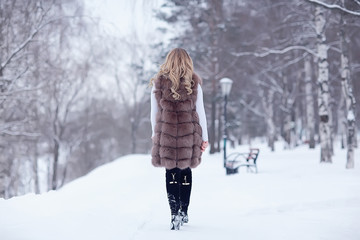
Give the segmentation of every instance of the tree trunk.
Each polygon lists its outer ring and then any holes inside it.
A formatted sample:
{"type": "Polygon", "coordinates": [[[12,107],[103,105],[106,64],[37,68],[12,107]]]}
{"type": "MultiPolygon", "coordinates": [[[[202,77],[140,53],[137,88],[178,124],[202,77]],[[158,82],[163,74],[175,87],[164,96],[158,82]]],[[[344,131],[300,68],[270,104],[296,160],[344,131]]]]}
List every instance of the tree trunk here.
{"type": "Polygon", "coordinates": [[[354,130],[354,141],[353,145],[354,143],[354,148],[358,148],[358,138],[357,137],[358,129],[355,123],[354,130]]]}
{"type": "Polygon", "coordinates": [[[306,112],[307,132],[307,139],[309,143],[309,148],[311,149],[315,148],[315,120],[313,94],[312,73],[311,56],[309,55],[305,57],[304,65],[305,75],[305,84],[306,102],[305,104],[306,108],[306,112]]]}
{"type": "Polygon", "coordinates": [[[8,165],[6,161],[6,157],[4,156],[0,156],[0,198],[5,198],[7,197],[6,194],[8,178],[8,165]]]}
{"type": "Polygon", "coordinates": [[[285,124],[284,128],[285,134],[285,139],[287,144],[287,148],[289,149],[293,149],[295,147],[296,143],[295,123],[293,116],[294,113],[292,112],[294,107],[294,104],[292,100],[288,98],[286,101],[286,106],[287,112],[285,112],[285,124]]]}
{"type": "Polygon", "coordinates": [[[37,148],[38,142],[36,141],[35,140],[33,145],[34,151],[33,168],[33,174],[34,184],[35,192],[36,194],[40,194],[39,178],[38,169],[38,150],[37,148]]]}
{"type": "Polygon", "coordinates": [[[347,147],[348,145],[347,152],[347,159],[346,168],[349,169],[354,168],[354,142],[353,142],[355,138],[355,126],[354,128],[355,122],[355,116],[351,113],[353,112],[349,112],[348,117],[348,130],[347,147]]]}
{"type": "Polygon", "coordinates": [[[216,137],[217,146],[216,148],[216,152],[221,152],[221,143],[223,139],[223,129],[225,121],[224,123],[223,118],[224,118],[223,109],[223,104],[218,104],[218,127],[216,137]]]}
{"type": "Polygon", "coordinates": [[[57,188],[57,175],[58,169],[59,151],[59,144],[57,140],[54,140],[54,145],[53,162],[53,167],[52,184],[52,190],[56,190],[57,188]]]}
{"type": "Polygon", "coordinates": [[[131,129],[131,153],[134,154],[136,153],[136,132],[135,119],[133,117],[130,119],[131,129]]]}
{"type": "Polygon", "coordinates": [[[210,146],[210,154],[212,154],[216,152],[215,147],[215,126],[216,108],[216,97],[215,99],[216,94],[214,90],[213,92],[213,96],[214,96],[211,102],[211,119],[210,132],[209,136],[210,146]]]}
{"type": "MultiPolygon", "coordinates": [[[[5,149],[6,145],[5,146],[6,141],[3,142],[0,134],[0,150],[2,154],[0,154],[0,198],[6,198],[7,196],[7,185],[9,177],[8,158],[7,154],[3,154],[3,153],[5,149]]],[[[5,82],[3,79],[3,70],[0,65],[0,92],[4,92],[5,90],[5,82]]],[[[4,122],[5,121],[1,118],[2,116],[3,110],[3,106],[0,102],[0,128],[4,122]]],[[[0,36],[0,40],[2,40],[2,36],[0,36]]]]}
{"type": "Polygon", "coordinates": [[[340,135],[341,145],[341,149],[345,149],[346,145],[347,137],[347,120],[346,113],[347,115],[346,105],[345,94],[343,93],[341,93],[339,102],[338,106],[337,121],[338,128],[337,126],[337,133],[339,137],[340,135]]]}
{"type": "MultiPolygon", "coordinates": [[[[222,23],[223,19],[223,0],[212,0],[208,1],[208,5],[211,10],[212,17],[212,21],[208,22],[209,24],[209,38],[212,39],[208,49],[209,49],[209,58],[211,63],[210,67],[210,71],[212,74],[212,76],[216,76],[219,72],[220,68],[219,61],[219,57],[220,51],[218,50],[222,47],[219,43],[221,36],[218,32],[218,24],[222,23]]],[[[216,138],[216,126],[215,128],[216,120],[216,104],[217,100],[216,96],[217,96],[218,79],[215,77],[213,77],[212,82],[212,90],[213,96],[212,94],[213,99],[211,109],[211,125],[210,134],[211,138],[210,147],[210,153],[220,152],[220,141],[221,135],[216,138]],[[217,142],[217,145],[214,143],[217,142]]]]}
{"type": "MultiPolygon", "coordinates": [[[[292,129],[291,114],[288,112],[284,112],[285,113],[285,117],[284,120],[285,120],[284,125],[284,129],[285,147],[287,149],[291,149],[291,135],[292,129]]],[[[288,109],[289,111],[291,110],[289,109],[288,109]]]]}
{"type": "Polygon", "coordinates": [[[341,48],[341,77],[342,91],[345,104],[345,112],[346,120],[344,119],[345,124],[347,129],[347,158],[346,167],[347,169],[354,168],[354,152],[355,130],[355,116],[354,111],[355,99],[352,92],[352,87],[350,75],[349,53],[348,44],[349,40],[346,35],[345,28],[345,23],[343,14],[341,15],[340,26],[341,48]]]}
{"type": "Polygon", "coordinates": [[[326,25],[325,14],[323,8],[318,5],[315,10],[315,24],[317,36],[317,43],[318,65],[318,108],[320,120],[319,127],[319,132],[321,148],[321,155],[320,162],[332,163],[331,155],[332,155],[331,137],[330,117],[329,100],[330,96],[329,89],[328,63],[327,58],[328,45],[325,43],[326,39],[325,32],[325,23],[326,25]]]}
{"type": "Polygon", "coordinates": [[[268,96],[266,99],[265,95],[265,91],[262,91],[262,103],[266,118],[267,132],[268,146],[270,147],[271,151],[275,151],[275,144],[274,146],[275,140],[276,132],[274,120],[274,112],[273,105],[274,91],[270,89],[268,91],[268,96]]]}

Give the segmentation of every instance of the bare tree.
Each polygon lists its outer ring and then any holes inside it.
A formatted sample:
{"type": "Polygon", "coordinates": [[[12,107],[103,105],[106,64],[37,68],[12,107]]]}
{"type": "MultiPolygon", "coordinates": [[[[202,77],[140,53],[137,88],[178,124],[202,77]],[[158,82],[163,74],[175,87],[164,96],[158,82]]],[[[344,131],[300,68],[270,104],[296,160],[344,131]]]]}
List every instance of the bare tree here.
{"type": "Polygon", "coordinates": [[[29,77],[29,47],[36,37],[44,28],[53,21],[47,17],[52,5],[51,3],[44,6],[39,5],[36,1],[29,1],[24,4],[20,2],[8,1],[1,1],[0,4],[0,105],[0,141],[3,149],[2,153],[3,157],[0,160],[0,197],[9,197],[11,185],[14,181],[11,180],[12,176],[18,176],[11,172],[12,168],[14,153],[20,149],[13,145],[11,140],[18,139],[22,143],[22,137],[35,137],[39,134],[27,130],[26,126],[29,122],[21,103],[27,103],[20,98],[26,96],[28,92],[37,90],[40,86],[35,86],[24,77],[29,77]]]}
{"type": "Polygon", "coordinates": [[[354,150],[355,126],[355,115],[354,113],[355,99],[352,92],[352,84],[350,76],[349,49],[349,40],[346,34],[346,25],[344,13],[341,13],[340,27],[341,49],[341,77],[342,91],[344,102],[345,107],[343,110],[345,119],[341,120],[341,122],[345,123],[345,127],[347,135],[347,157],[346,168],[354,168],[354,150]]]}
{"type": "MultiPolygon", "coordinates": [[[[321,151],[320,162],[331,162],[337,120],[343,121],[335,110],[340,100],[341,86],[337,80],[341,68],[339,58],[342,51],[341,36],[337,32],[339,13],[355,19],[347,27],[352,30],[345,33],[350,35],[353,40],[346,43],[351,51],[347,58],[347,62],[358,62],[359,56],[357,32],[360,26],[357,21],[360,5],[358,1],[332,4],[325,0],[289,1],[278,1],[270,0],[237,2],[225,0],[212,5],[213,2],[191,1],[186,5],[174,0],[167,0],[165,6],[175,11],[160,12],[159,17],[173,26],[178,26],[179,22],[183,22],[183,30],[174,38],[174,42],[189,48],[197,67],[205,78],[205,101],[207,106],[217,105],[216,100],[218,89],[217,79],[226,76],[234,80],[229,106],[229,121],[241,121],[237,126],[247,130],[231,129],[229,135],[238,135],[240,131],[255,137],[266,135],[271,146],[274,138],[269,135],[280,136],[292,147],[297,146],[303,140],[307,140],[310,148],[314,148],[316,139],[320,139],[321,151]],[[304,139],[304,132],[308,136],[304,139]],[[219,47],[214,51],[215,45],[219,47]],[[240,115],[251,115],[245,117],[240,115]]],[[[217,129],[210,129],[211,143],[216,151],[216,134],[221,127],[214,107],[209,107],[209,114],[214,121],[208,122],[217,129]]],[[[349,65],[354,71],[347,72],[342,70],[342,74],[358,75],[358,63],[349,65]]],[[[359,98],[359,84],[355,81],[353,85],[353,100],[359,98]]],[[[346,65],[346,58],[342,57],[343,65],[346,65]]],[[[354,121],[354,130],[357,126],[354,121]]],[[[354,109],[359,107],[354,104],[354,109]]],[[[349,87],[345,87],[349,93],[349,87]]]]}
{"type": "Polygon", "coordinates": [[[274,90],[270,88],[267,92],[266,96],[263,90],[262,104],[263,106],[263,111],[265,112],[265,116],[267,127],[267,132],[268,144],[272,151],[276,150],[275,149],[276,130],[276,128],[274,122],[274,111],[273,107],[274,103],[274,90]]]}
{"type": "Polygon", "coordinates": [[[329,85],[328,81],[329,77],[327,54],[329,47],[326,43],[326,38],[325,34],[326,26],[325,12],[323,8],[318,5],[315,9],[315,24],[317,37],[318,71],[318,104],[320,120],[319,131],[320,138],[321,144],[321,162],[332,162],[331,157],[332,148],[331,137],[330,115],[329,102],[330,98],[329,91],[329,85]]]}
{"type": "MultiPolygon", "coordinates": [[[[0,197],[6,198],[31,191],[38,192],[44,188],[39,175],[39,164],[48,163],[51,181],[49,185],[51,189],[55,189],[63,185],[67,176],[67,165],[74,152],[79,152],[84,142],[92,133],[85,134],[84,127],[79,121],[82,117],[82,110],[87,108],[91,101],[85,102],[86,91],[91,79],[98,84],[98,79],[90,73],[102,68],[101,59],[103,42],[95,47],[93,43],[96,39],[95,23],[89,18],[84,16],[82,2],[76,0],[43,2],[35,1],[9,1],[5,0],[0,2],[0,147],[1,151],[0,164],[0,197]]],[[[95,89],[92,96],[96,97],[95,89]]],[[[99,149],[105,148],[102,144],[99,149]]]]}
{"type": "Polygon", "coordinates": [[[306,102],[305,107],[306,105],[306,111],[307,133],[307,138],[309,142],[309,148],[315,148],[315,123],[314,108],[313,93],[312,68],[311,59],[312,61],[311,55],[307,55],[305,58],[304,62],[305,82],[305,86],[306,102]]]}
{"type": "MultiPolygon", "coordinates": [[[[140,43],[140,42],[135,35],[129,40],[123,40],[126,47],[126,55],[128,56],[127,63],[122,65],[126,66],[126,70],[120,69],[122,57],[117,55],[112,56],[112,67],[111,71],[114,72],[114,77],[117,89],[117,95],[119,100],[119,105],[123,106],[124,110],[123,114],[127,117],[126,122],[121,123],[128,133],[131,140],[129,145],[130,153],[135,153],[141,151],[138,147],[150,142],[150,138],[145,138],[145,137],[141,130],[145,125],[150,129],[148,116],[150,112],[149,105],[150,94],[149,81],[150,71],[147,67],[150,63],[145,59],[149,59],[149,48],[140,43]]],[[[118,52],[123,56],[124,50],[118,52]]],[[[115,41],[114,44],[119,45],[119,41],[115,41]]],[[[113,48],[120,48],[118,47],[114,45],[113,48]]]]}

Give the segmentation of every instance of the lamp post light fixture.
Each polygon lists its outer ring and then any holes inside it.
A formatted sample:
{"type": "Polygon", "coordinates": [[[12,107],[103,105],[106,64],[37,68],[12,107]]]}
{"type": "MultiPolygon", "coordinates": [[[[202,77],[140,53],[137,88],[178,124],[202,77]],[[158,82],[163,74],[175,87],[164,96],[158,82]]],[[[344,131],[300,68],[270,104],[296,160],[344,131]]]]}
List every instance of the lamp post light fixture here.
{"type": "Polygon", "coordinates": [[[231,90],[232,85],[233,81],[231,79],[227,78],[222,78],[220,81],[221,88],[222,92],[222,96],[224,97],[224,133],[223,137],[224,145],[223,143],[224,157],[224,166],[226,169],[226,150],[227,132],[227,106],[228,96],[231,90]]]}

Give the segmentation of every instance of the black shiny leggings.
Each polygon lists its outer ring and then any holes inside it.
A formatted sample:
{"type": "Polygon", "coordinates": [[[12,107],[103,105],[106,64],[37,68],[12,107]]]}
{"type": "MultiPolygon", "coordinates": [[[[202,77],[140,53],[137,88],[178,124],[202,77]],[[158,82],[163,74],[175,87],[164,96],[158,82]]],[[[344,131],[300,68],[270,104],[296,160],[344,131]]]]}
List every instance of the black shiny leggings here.
{"type": "Polygon", "coordinates": [[[190,167],[182,170],[178,168],[173,169],[166,169],[166,187],[168,199],[172,215],[176,215],[179,209],[187,213],[188,208],[190,200],[191,189],[192,183],[192,173],[190,167]]]}

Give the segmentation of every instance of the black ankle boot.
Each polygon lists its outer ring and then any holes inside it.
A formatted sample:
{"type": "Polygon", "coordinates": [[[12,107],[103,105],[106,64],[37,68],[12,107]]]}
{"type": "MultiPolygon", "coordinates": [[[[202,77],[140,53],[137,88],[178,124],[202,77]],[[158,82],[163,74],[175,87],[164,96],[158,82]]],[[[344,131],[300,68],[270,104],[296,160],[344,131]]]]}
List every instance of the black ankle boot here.
{"type": "Polygon", "coordinates": [[[173,230],[180,230],[181,219],[180,215],[172,215],[171,220],[170,229],[173,230]]]}
{"type": "Polygon", "coordinates": [[[188,217],[187,213],[183,212],[185,211],[179,210],[179,214],[181,221],[181,225],[183,225],[183,223],[188,223],[188,217]]]}

